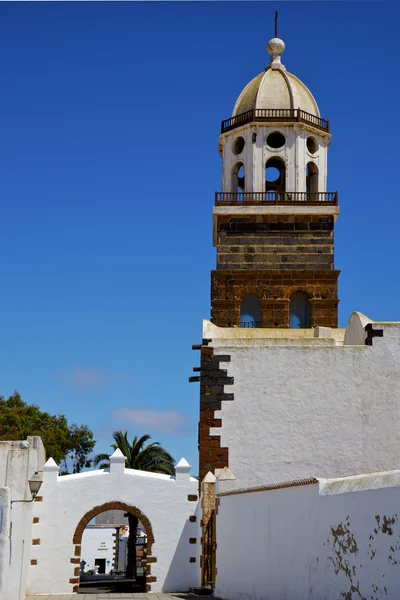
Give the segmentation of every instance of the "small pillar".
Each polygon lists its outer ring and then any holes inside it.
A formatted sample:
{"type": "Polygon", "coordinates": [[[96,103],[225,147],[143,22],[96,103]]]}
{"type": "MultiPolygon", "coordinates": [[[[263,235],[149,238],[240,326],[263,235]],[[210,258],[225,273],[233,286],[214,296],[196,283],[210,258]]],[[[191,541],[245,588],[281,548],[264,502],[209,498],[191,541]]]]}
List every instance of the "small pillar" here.
{"type": "Polygon", "coordinates": [[[236,478],[230,470],[225,466],[221,471],[217,477],[216,482],[216,494],[222,493],[225,491],[231,491],[234,487],[234,481],[236,481],[236,478]]]}
{"type": "Polygon", "coordinates": [[[110,473],[113,475],[124,474],[126,457],[122,453],[118,447],[110,457],[110,473]]]}
{"type": "Polygon", "coordinates": [[[203,526],[206,527],[210,519],[211,515],[215,508],[215,487],[216,477],[210,470],[204,478],[201,483],[201,498],[202,516],[203,526]]]}
{"type": "Polygon", "coordinates": [[[181,458],[181,459],[175,467],[175,477],[176,481],[189,482],[190,480],[190,473],[191,467],[185,458],[181,458]]]}
{"type": "Polygon", "coordinates": [[[53,458],[49,458],[45,464],[43,466],[43,482],[56,482],[58,477],[60,468],[56,463],[53,458]]]}
{"type": "Polygon", "coordinates": [[[202,564],[201,583],[202,587],[215,586],[216,568],[216,500],[215,487],[216,477],[210,470],[201,482],[201,504],[202,556],[201,566],[202,564]]]}

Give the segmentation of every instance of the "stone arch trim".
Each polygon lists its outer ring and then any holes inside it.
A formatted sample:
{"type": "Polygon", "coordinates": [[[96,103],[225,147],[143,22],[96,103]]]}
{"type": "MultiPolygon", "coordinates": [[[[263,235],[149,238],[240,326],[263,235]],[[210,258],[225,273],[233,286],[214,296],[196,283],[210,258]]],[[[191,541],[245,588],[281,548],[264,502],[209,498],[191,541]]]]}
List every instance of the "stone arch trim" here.
{"type": "MultiPolygon", "coordinates": [[[[80,563],[81,549],[81,543],[84,530],[90,521],[95,517],[103,512],[111,510],[121,510],[132,514],[138,518],[145,528],[147,536],[147,550],[146,573],[146,592],[151,591],[151,583],[156,581],[156,578],[151,575],[151,564],[157,562],[156,557],[152,556],[152,548],[154,541],[154,537],[152,527],[149,520],[137,507],[118,501],[112,501],[95,507],[86,513],[80,520],[75,530],[72,540],[74,547],[74,555],[69,562],[73,565],[80,563]]],[[[79,592],[79,572],[75,566],[74,573],[74,577],[69,580],[69,583],[75,584],[73,588],[73,592],[79,592]]]]}
{"type": "Polygon", "coordinates": [[[306,294],[310,300],[315,298],[315,290],[307,285],[307,284],[303,285],[300,285],[288,287],[285,289],[284,296],[285,299],[290,300],[293,295],[298,292],[301,292],[306,294]]]}

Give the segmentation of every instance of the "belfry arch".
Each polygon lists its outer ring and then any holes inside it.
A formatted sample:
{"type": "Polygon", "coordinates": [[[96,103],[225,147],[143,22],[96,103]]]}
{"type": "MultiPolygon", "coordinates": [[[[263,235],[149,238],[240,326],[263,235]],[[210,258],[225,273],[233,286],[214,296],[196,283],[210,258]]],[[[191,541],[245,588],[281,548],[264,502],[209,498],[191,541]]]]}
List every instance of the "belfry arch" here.
{"type": "Polygon", "coordinates": [[[243,162],[237,162],[234,166],[232,170],[231,183],[233,193],[241,193],[245,191],[245,167],[243,162]]]}
{"type": "Polygon", "coordinates": [[[76,527],[72,540],[74,547],[74,556],[70,558],[70,562],[76,565],[74,569],[74,577],[77,581],[69,581],[69,583],[74,583],[73,592],[79,592],[79,586],[82,537],[84,530],[91,520],[103,512],[111,510],[119,510],[135,515],[143,525],[145,529],[147,537],[146,572],[146,592],[151,591],[151,584],[154,580],[151,574],[151,564],[157,561],[156,557],[152,556],[152,546],[154,542],[154,537],[152,527],[148,518],[136,507],[122,502],[116,501],[114,502],[108,502],[95,507],[89,511],[81,518],[76,527]]]}
{"type": "Polygon", "coordinates": [[[282,158],[278,157],[272,157],[267,160],[265,167],[265,192],[277,192],[282,193],[286,191],[286,166],[285,162],[282,158]]]}

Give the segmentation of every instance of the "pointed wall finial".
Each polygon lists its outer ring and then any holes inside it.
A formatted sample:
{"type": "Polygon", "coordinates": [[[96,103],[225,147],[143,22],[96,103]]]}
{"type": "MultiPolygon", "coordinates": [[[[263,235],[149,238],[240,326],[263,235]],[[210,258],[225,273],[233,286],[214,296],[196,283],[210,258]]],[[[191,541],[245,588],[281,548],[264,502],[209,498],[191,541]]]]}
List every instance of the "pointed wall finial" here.
{"type": "Polygon", "coordinates": [[[275,11],[275,19],[274,36],[276,38],[278,38],[278,11],[275,11]]]}
{"type": "Polygon", "coordinates": [[[50,482],[57,483],[60,468],[51,456],[43,466],[42,471],[43,469],[43,479],[47,484],[50,482]]]}
{"type": "Polygon", "coordinates": [[[210,471],[208,471],[208,472],[203,479],[201,483],[204,484],[208,483],[215,484],[216,480],[216,476],[210,471]]]}
{"type": "Polygon", "coordinates": [[[118,447],[110,457],[110,462],[113,463],[125,463],[126,459],[122,452],[118,447]]]}
{"type": "Polygon", "coordinates": [[[59,467],[52,457],[51,456],[43,466],[43,471],[46,472],[51,472],[56,471],[58,472],[60,468],[59,467]]]}
{"type": "Polygon", "coordinates": [[[181,459],[175,467],[175,473],[176,481],[190,481],[190,473],[191,467],[185,458],[181,458],[181,459]]]}
{"type": "Polygon", "coordinates": [[[119,448],[118,447],[110,457],[110,473],[113,474],[123,474],[125,469],[125,464],[126,458],[123,454],[119,448]]]}
{"type": "Polygon", "coordinates": [[[228,467],[224,467],[218,475],[217,478],[218,481],[226,481],[230,480],[231,481],[237,479],[229,469],[228,467]]]}

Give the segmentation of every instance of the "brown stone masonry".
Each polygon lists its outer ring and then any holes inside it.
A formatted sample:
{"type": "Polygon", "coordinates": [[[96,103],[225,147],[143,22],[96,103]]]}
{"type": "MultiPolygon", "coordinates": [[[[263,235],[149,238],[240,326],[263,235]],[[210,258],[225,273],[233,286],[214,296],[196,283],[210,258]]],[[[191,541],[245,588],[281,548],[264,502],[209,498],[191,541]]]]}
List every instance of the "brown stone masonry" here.
{"type": "Polygon", "coordinates": [[[291,295],[297,291],[303,291],[307,293],[310,299],[310,327],[318,326],[337,327],[338,313],[337,281],[340,271],[334,270],[279,270],[220,270],[212,271],[211,276],[212,283],[211,288],[212,321],[215,325],[223,327],[240,326],[240,308],[242,299],[246,293],[256,294],[260,300],[262,321],[260,327],[285,328],[289,327],[289,303],[291,295]]]}
{"type": "Polygon", "coordinates": [[[245,216],[218,215],[217,219],[217,269],[299,269],[303,270],[324,269],[332,270],[334,261],[334,217],[330,215],[254,215],[245,216]]]}
{"type": "Polygon", "coordinates": [[[228,376],[226,369],[220,369],[220,362],[230,362],[230,356],[214,355],[214,348],[207,346],[211,340],[204,340],[200,347],[201,353],[200,377],[190,379],[200,381],[200,412],[198,438],[199,456],[199,483],[209,471],[214,472],[216,468],[222,468],[229,466],[228,453],[228,448],[221,447],[220,435],[210,435],[210,427],[221,427],[221,420],[214,417],[215,410],[220,410],[222,401],[232,401],[234,396],[230,393],[225,392],[224,386],[233,384],[233,378],[228,376]]]}

